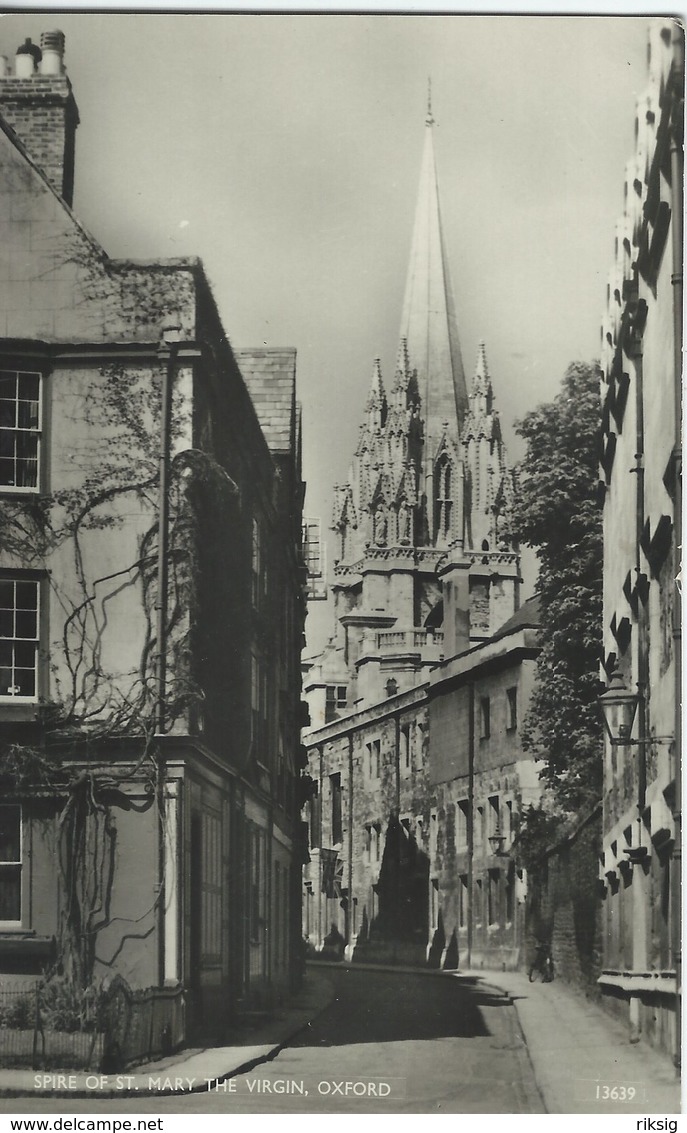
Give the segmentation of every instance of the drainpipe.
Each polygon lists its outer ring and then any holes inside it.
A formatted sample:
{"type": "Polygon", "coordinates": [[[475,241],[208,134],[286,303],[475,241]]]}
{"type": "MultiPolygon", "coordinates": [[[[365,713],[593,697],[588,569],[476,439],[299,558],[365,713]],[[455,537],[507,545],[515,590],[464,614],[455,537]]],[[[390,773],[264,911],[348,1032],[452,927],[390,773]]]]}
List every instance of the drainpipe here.
{"type": "Polygon", "coordinates": [[[400,817],[400,757],[401,747],[400,742],[401,730],[400,713],[394,717],[395,731],[395,803],[397,827],[396,834],[396,864],[395,885],[396,889],[395,898],[396,911],[395,915],[396,925],[396,940],[394,946],[394,953],[398,948],[401,937],[402,920],[400,903],[401,893],[401,878],[400,873],[403,841],[400,817]]]}
{"type": "MultiPolygon", "coordinates": [[[[648,648],[646,619],[643,605],[640,600],[638,607],[637,675],[639,698],[638,727],[638,822],[641,823],[642,815],[646,802],[646,757],[648,670],[648,648]]],[[[641,539],[645,521],[644,508],[644,490],[645,478],[644,461],[643,356],[641,339],[633,343],[633,355],[635,363],[636,387],[636,466],[633,470],[636,474],[636,507],[635,511],[636,529],[635,537],[636,555],[635,567],[638,581],[641,570],[641,539]]]]}
{"type": "MultiPolygon", "coordinates": [[[[640,599],[637,610],[637,639],[638,737],[637,831],[641,839],[642,818],[646,803],[646,755],[649,678],[647,620],[643,604],[640,599]]],[[[636,572],[638,581],[641,569],[641,553],[640,542],[644,525],[644,490],[645,478],[644,465],[643,358],[641,336],[636,336],[632,344],[632,355],[635,365],[636,389],[636,423],[635,466],[632,470],[636,475],[635,522],[636,572]]],[[[647,970],[647,914],[646,879],[640,863],[633,867],[633,947],[632,964],[635,971],[647,970]]],[[[630,1043],[638,1042],[641,1034],[641,1001],[638,995],[629,996],[630,1043]]]]}
{"type": "Polygon", "coordinates": [[[321,948],[324,937],[322,930],[323,863],[322,858],[322,803],[323,781],[323,745],[319,746],[318,753],[318,795],[317,814],[318,860],[319,864],[318,873],[318,948],[321,948]]]}
{"type": "MultiPolygon", "coordinates": [[[[682,148],[684,101],[682,96],[684,77],[684,47],[682,30],[674,23],[673,41],[675,102],[673,112],[670,153],[671,167],[671,206],[673,311],[675,427],[674,466],[675,488],[674,519],[675,572],[677,576],[682,548],[681,435],[683,346],[682,342],[683,278],[682,271],[683,249],[682,208],[683,152],[682,148]]],[[[681,1065],[681,847],[682,826],[681,813],[681,711],[682,689],[681,640],[681,583],[676,576],[673,599],[673,660],[675,672],[675,737],[673,753],[674,767],[674,815],[675,839],[672,860],[671,891],[672,905],[672,948],[676,979],[675,1025],[675,1065],[679,1076],[681,1065]]]]}
{"type": "Polygon", "coordinates": [[[162,742],[166,725],[166,651],[169,524],[169,475],[172,389],[180,332],[179,324],[170,324],[163,328],[158,356],[162,368],[159,470],[157,584],[155,607],[156,613],[155,701],[154,726],[157,752],[156,769],[156,790],[159,821],[158,974],[160,987],[165,983],[165,930],[166,902],[165,865],[166,853],[165,836],[166,828],[163,818],[165,811],[165,773],[162,742]]]}
{"type": "Polygon", "coordinates": [[[471,682],[468,687],[469,709],[468,792],[468,869],[467,892],[467,966],[469,970],[472,965],[473,927],[473,881],[474,871],[473,867],[474,849],[474,769],[475,747],[475,726],[474,717],[475,695],[474,683],[471,682]]]}

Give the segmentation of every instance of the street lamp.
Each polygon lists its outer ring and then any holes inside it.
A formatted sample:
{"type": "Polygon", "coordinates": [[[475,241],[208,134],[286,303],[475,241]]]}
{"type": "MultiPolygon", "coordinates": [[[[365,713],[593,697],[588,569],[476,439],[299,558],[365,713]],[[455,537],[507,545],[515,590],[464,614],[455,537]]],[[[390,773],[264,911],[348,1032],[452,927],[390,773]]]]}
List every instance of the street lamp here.
{"type": "Polygon", "coordinates": [[[632,692],[626,686],[620,673],[616,671],[613,675],[607,689],[599,698],[599,703],[606,733],[612,747],[632,746],[638,748],[639,760],[639,796],[637,804],[638,816],[638,840],[636,845],[626,847],[624,851],[626,864],[631,867],[637,865],[646,865],[650,857],[650,848],[642,844],[643,818],[646,790],[646,760],[645,749],[653,744],[673,742],[673,737],[650,735],[645,734],[646,726],[642,714],[639,719],[639,738],[632,738],[632,732],[637,711],[641,703],[643,712],[643,698],[640,691],[632,692]]]}
{"type": "Polygon", "coordinates": [[[505,837],[501,831],[500,821],[496,826],[494,834],[489,836],[488,839],[492,852],[496,856],[506,856],[506,852],[504,849],[505,837]]]}
{"type": "Polygon", "coordinates": [[[615,747],[622,746],[632,746],[644,748],[653,744],[670,744],[674,742],[674,736],[650,735],[632,739],[632,731],[638,708],[643,699],[642,695],[639,691],[633,692],[627,688],[620,673],[616,672],[613,676],[607,689],[598,699],[604,725],[610,744],[615,747]]]}
{"type": "Polygon", "coordinates": [[[619,672],[615,672],[607,689],[599,698],[599,702],[605,729],[612,746],[622,746],[641,742],[631,739],[632,730],[640,698],[639,693],[630,691],[626,686],[619,672]]]}

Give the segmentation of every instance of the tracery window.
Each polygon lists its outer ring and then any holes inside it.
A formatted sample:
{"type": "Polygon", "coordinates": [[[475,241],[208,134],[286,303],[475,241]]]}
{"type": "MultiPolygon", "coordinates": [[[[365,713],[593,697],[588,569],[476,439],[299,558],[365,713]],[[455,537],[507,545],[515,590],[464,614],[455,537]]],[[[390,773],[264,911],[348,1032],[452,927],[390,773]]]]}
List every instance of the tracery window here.
{"type": "Polygon", "coordinates": [[[435,504],[436,530],[438,536],[447,536],[451,530],[453,502],[453,489],[452,464],[447,454],[443,454],[435,466],[435,504]]]}

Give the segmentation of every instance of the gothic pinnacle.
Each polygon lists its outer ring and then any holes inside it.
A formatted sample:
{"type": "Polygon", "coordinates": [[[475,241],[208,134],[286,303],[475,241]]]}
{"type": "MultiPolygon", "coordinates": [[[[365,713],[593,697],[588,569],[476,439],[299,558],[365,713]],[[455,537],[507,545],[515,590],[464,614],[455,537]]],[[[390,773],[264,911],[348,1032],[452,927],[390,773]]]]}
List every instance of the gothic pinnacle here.
{"type": "Polygon", "coordinates": [[[483,339],[479,341],[478,353],[472,388],[472,393],[480,392],[486,394],[491,394],[491,382],[486,355],[485,341],[483,339]]]}

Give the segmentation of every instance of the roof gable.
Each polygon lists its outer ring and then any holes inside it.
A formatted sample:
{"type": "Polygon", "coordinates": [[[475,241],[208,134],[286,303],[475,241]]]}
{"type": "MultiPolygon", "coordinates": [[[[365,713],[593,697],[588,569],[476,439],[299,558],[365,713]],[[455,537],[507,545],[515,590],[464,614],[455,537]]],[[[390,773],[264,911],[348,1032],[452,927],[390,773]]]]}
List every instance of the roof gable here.
{"type": "Polygon", "coordinates": [[[195,320],[195,284],[191,264],[136,264],[109,260],[100,245],[88,234],[6,122],[0,116],[0,213],[4,230],[0,248],[0,337],[64,342],[127,341],[156,341],[165,312],[178,311],[183,329],[193,332],[195,320]]]}

